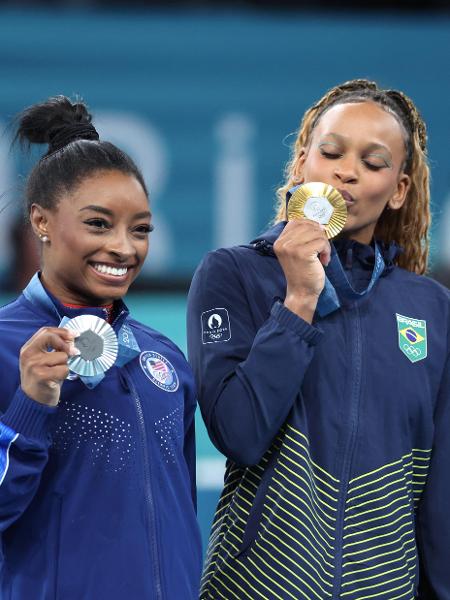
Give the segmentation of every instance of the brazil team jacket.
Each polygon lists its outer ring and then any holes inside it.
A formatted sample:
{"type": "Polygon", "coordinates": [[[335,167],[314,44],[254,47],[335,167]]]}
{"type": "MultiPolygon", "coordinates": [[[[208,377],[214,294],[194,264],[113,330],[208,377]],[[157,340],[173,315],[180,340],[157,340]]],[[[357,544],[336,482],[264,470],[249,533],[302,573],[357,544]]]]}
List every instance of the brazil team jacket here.
{"type": "MultiPolygon", "coordinates": [[[[449,292],[435,282],[393,266],[393,247],[383,247],[386,268],[371,291],[356,303],[341,299],[342,308],[309,324],[282,306],[287,282],[271,247],[283,227],[281,223],[250,245],[215,251],[207,255],[195,274],[189,297],[188,320],[188,350],[197,380],[203,416],[214,444],[228,459],[223,492],[214,519],[201,588],[201,599],[332,600],[450,600],[450,421],[449,292]]],[[[374,262],[372,248],[349,242],[338,251],[356,290],[366,287],[374,262]]]]}
{"type": "Polygon", "coordinates": [[[140,354],[122,368],[112,367],[98,386],[91,391],[79,379],[63,383],[60,404],[55,408],[42,405],[26,396],[20,388],[18,361],[21,346],[42,326],[58,326],[63,315],[73,317],[87,312],[105,318],[103,309],[69,309],[50,299],[37,278],[27,287],[29,299],[24,295],[0,310],[0,509],[1,548],[0,599],[5,600],[192,600],[197,598],[201,566],[200,540],[195,511],[194,414],[196,400],[192,376],[182,353],[162,335],[131,319],[124,304],[112,325],[117,332],[125,320],[140,347],[140,354]],[[166,378],[158,377],[157,369],[166,371],[166,378]]]}

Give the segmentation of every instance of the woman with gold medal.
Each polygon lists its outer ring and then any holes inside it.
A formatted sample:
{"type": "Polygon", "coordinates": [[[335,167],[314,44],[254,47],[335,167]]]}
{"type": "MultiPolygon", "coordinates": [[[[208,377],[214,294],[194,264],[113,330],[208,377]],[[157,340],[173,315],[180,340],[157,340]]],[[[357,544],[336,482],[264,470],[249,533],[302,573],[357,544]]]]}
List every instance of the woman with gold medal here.
{"type": "Polygon", "coordinates": [[[450,477],[450,435],[449,292],[426,276],[430,217],[425,125],[412,101],[399,91],[380,89],[374,82],[355,80],[333,88],[304,115],[282,187],[274,226],[246,246],[218,250],[207,255],[195,274],[189,296],[188,325],[189,357],[197,379],[201,408],[211,439],[227,459],[224,489],[216,511],[202,581],[201,598],[322,600],[327,599],[450,600],[450,477]]]}

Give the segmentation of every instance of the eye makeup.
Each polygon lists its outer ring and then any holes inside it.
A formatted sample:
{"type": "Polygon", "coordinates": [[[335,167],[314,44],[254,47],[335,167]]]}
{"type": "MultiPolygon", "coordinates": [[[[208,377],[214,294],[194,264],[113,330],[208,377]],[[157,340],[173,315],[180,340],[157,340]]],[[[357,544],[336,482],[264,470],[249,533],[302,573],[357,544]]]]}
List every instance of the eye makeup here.
{"type": "MultiPolygon", "coordinates": [[[[392,160],[386,154],[391,154],[387,149],[386,152],[375,152],[371,149],[377,149],[381,146],[378,144],[370,144],[367,150],[363,153],[361,157],[363,161],[369,161],[370,166],[377,168],[387,168],[392,169],[393,167],[392,160]],[[375,163],[370,163],[370,159],[374,159],[375,163]],[[377,161],[382,161],[381,164],[377,161]]],[[[330,155],[330,157],[337,158],[343,155],[345,151],[345,142],[338,143],[330,140],[323,140],[318,143],[319,149],[324,156],[330,155]]],[[[383,151],[385,147],[380,147],[383,151]]],[[[328,134],[334,136],[335,134],[328,134]]]]}

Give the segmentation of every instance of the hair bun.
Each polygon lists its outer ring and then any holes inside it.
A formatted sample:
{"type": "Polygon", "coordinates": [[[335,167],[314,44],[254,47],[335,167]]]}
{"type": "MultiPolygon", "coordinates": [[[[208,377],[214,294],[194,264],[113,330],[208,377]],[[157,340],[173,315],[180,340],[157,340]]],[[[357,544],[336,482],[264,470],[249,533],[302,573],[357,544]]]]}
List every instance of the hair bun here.
{"type": "Polygon", "coordinates": [[[92,118],[83,102],[74,103],[67,97],[61,95],[49,99],[45,102],[33,105],[24,110],[18,117],[18,125],[16,137],[21,143],[28,144],[34,143],[43,144],[49,144],[47,155],[52,153],[77,139],[98,140],[99,136],[91,122],[92,118]]]}

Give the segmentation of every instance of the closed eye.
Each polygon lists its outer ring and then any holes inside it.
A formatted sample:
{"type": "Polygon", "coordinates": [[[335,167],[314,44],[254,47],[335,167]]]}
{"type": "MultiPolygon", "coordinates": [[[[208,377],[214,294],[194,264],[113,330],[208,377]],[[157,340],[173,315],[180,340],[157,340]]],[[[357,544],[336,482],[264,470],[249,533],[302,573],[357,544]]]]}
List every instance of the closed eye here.
{"type": "Polygon", "coordinates": [[[392,169],[392,163],[382,154],[374,153],[370,153],[364,157],[363,162],[369,169],[374,170],[379,170],[383,168],[387,168],[392,169]]]}
{"type": "Polygon", "coordinates": [[[322,149],[320,151],[322,156],[323,156],[328,159],[337,159],[343,156],[339,153],[333,153],[327,152],[322,149]]]}
{"type": "MultiPolygon", "coordinates": [[[[363,164],[370,170],[374,171],[378,171],[384,168],[388,168],[391,166],[387,162],[383,161],[383,164],[376,164],[366,159],[362,159],[363,164]]],[[[328,159],[336,160],[342,157],[343,155],[339,153],[332,153],[325,151],[322,148],[320,151],[323,156],[328,159]]]]}
{"type": "Polygon", "coordinates": [[[386,164],[374,164],[368,161],[364,160],[363,161],[363,162],[368,169],[374,171],[378,171],[384,168],[388,167],[388,165],[386,164]]]}

